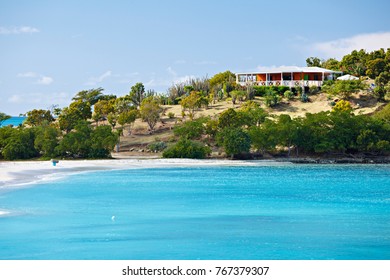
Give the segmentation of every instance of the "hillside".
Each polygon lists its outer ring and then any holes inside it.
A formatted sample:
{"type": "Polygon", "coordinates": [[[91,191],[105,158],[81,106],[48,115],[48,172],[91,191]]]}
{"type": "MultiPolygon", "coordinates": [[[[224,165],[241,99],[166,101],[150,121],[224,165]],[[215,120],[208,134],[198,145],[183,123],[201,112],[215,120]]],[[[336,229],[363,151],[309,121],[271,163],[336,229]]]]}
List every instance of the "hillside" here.
{"type": "MultiPolygon", "coordinates": [[[[147,124],[139,119],[137,119],[132,128],[130,133],[127,131],[124,132],[124,136],[121,137],[119,153],[112,153],[115,158],[137,157],[158,157],[162,155],[148,151],[147,145],[153,142],[160,141],[168,142],[172,141],[174,136],[172,128],[176,124],[187,120],[188,118],[183,119],[181,113],[182,109],[180,105],[165,105],[161,120],[156,126],[155,131],[151,134],[148,129],[147,124]],[[175,118],[169,118],[168,114],[173,113],[175,118]]],[[[270,109],[264,105],[264,99],[256,96],[255,101],[270,114],[276,115],[287,114],[293,118],[305,116],[306,113],[317,113],[323,111],[329,111],[333,107],[329,104],[334,99],[329,99],[327,94],[321,92],[310,96],[310,102],[304,103],[298,99],[294,99],[290,101],[282,100],[280,104],[270,109]]],[[[384,103],[377,102],[376,98],[366,92],[362,92],[352,96],[350,100],[356,114],[369,114],[381,107],[384,103]]],[[[239,109],[242,103],[238,103],[233,106],[232,102],[226,101],[221,101],[211,105],[206,109],[199,109],[196,113],[195,118],[202,116],[208,116],[215,117],[228,108],[232,108],[239,109]]],[[[217,152],[213,154],[216,156],[217,152]]]]}

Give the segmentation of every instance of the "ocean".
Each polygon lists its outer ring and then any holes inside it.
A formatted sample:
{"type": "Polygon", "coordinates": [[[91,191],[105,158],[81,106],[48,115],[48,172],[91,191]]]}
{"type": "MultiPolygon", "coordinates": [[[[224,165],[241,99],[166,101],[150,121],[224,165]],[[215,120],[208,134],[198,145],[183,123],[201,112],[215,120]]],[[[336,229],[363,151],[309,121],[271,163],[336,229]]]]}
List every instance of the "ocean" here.
{"type": "Polygon", "coordinates": [[[51,181],[46,181],[19,188],[0,188],[0,210],[9,211],[9,215],[0,216],[0,259],[55,260],[112,260],[155,260],[347,260],[390,260],[390,165],[284,165],[278,166],[260,166],[156,168],[119,170],[81,173],[51,181]]]}
{"type": "Polygon", "coordinates": [[[4,121],[0,126],[0,127],[4,127],[9,125],[13,125],[14,127],[18,126],[23,123],[23,121],[27,118],[25,117],[11,117],[11,118],[4,121]]]}

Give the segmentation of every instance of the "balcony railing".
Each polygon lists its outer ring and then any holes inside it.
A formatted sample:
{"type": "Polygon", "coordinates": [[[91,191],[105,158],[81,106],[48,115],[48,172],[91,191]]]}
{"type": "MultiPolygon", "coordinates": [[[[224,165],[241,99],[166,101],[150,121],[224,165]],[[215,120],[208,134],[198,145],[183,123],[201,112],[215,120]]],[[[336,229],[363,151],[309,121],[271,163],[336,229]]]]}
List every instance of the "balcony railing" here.
{"type": "Polygon", "coordinates": [[[253,85],[266,86],[280,86],[297,87],[295,86],[302,87],[307,87],[314,86],[321,87],[323,83],[323,81],[303,80],[277,80],[273,81],[249,81],[245,82],[239,81],[239,84],[243,85],[247,85],[249,84],[253,85]]]}

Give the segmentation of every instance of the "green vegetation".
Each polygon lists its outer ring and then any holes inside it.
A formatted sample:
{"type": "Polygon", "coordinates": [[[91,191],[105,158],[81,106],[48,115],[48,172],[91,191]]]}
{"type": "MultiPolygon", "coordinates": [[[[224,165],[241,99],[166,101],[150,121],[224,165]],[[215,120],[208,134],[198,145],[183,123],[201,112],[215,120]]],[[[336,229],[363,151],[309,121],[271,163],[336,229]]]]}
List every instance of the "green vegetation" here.
{"type": "Polygon", "coordinates": [[[163,157],[166,158],[184,158],[203,159],[208,155],[211,153],[211,149],[208,147],[198,142],[192,141],[183,137],[177,142],[177,143],[170,147],[166,149],[163,153],[163,157]]]}
{"type": "MultiPolygon", "coordinates": [[[[216,74],[210,78],[194,78],[172,85],[166,95],[157,93],[151,89],[146,89],[142,83],[136,83],[130,87],[129,93],[120,97],[110,94],[105,94],[102,88],[84,90],[77,93],[67,107],[63,108],[53,105],[50,110],[35,109],[26,113],[27,118],[24,124],[17,128],[5,127],[0,129],[0,158],[10,160],[34,158],[52,158],[56,157],[73,158],[109,158],[112,150],[120,142],[132,140],[140,134],[146,135],[163,132],[163,141],[157,140],[152,143],[149,136],[145,142],[139,141],[136,145],[148,144],[148,150],[155,152],[163,152],[164,157],[204,158],[210,155],[212,150],[220,155],[223,150],[227,156],[233,158],[242,158],[252,154],[291,155],[359,154],[386,155],[390,154],[390,108],[388,103],[379,111],[371,115],[356,115],[353,110],[359,99],[363,102],[375,98],[384,103],[390,96],[390,49],[381,49],[369,53],[363,50],[351,52],[339,61],[333,58],[327,60],[311,57],[306,60],[308,66],[315,66],[342,71],[359,77],[359,80],[345,81],[326,81],[321,89],[315,86],[304,89],[300,87],[241,85],[236,84],[234,73],[227,71],[216,74]],[[300,102],[315,101],[322,97],[323,91],[336,100],[330,102],[333,106],[332,110],[294,118],[282,112],[286,106],[293,105],[284,112],[306,109],[310,106],[295,106],[300,102]],[[173,106],[162,107],[162,105],[181,105],[182,114],[180,118],[180,111],[169,112],[173,106]],[[211,107],[215,110],[203,117],[199,111],[211,107]],[[374,80],[375,85],[368,87],[374,80]],[[232,108],[226,109],[228,103],[232,108]],[[138,125],[142,121],[147,124],[138,125]],[[216,103],[224,101],[222,105],[216,103]],[[281,114],[277,116],[269,113],[281,114]]],[[[0,124],[11,116],[0,112],[0,124]]],[[[128,148],[129,141],[123,147],[128,148]]]]}
{"type": "MultiPolygon", "coordinates": [[[[371,52],[367,52],[362,49],[358,51],[356,50],[352,51],[351,53],[344,56],[341,61],[331,58],[327,60],[322,60],[316,57],[311,57],[306,60],[307,66],[317,66],[338,71],[342,71],[346,74],[350,74],[359,77],[367,76],[370,78],[375,80],[375,90],[378,100],[383,101],[386,96],[390,94],[390,48],[384,49],[383,48],[371,52]]],[[[336,90],[336,94],[341,93],[346,93],[348,94],[342,98],[348,98],[349,91],[348,87],[353,87],[357,85],[345,83],[344,85],[340,85],[341,89],[336,90]]]]}
{"type": "Polygon", "coordinates": [[[142,101],[140,109],[140,115],[143,121],[147,122],[148,125],[152,133],[156,124],[160,118],[160,114],[162,110],[157,100],[153,96],[149,96],[151,97],[148,97],[143,100],[142,101]]]}
{"type": "Polygon", "coordinates": [[[366,86],[362,81],[358,80],[338,80],[333,83],[325,84],[327,85],[323,86],[323,90],[329,94],[335,96],[339,96],[343,99],[347,100],[350,99],[351,95],[360,91],[366,89],[366,86]]]}

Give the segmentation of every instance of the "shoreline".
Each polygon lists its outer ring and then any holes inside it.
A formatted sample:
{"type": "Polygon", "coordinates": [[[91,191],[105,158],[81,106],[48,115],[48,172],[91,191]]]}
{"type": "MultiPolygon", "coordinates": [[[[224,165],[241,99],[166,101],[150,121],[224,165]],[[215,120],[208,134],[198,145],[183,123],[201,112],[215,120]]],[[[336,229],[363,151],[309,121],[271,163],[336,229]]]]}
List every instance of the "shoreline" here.
{"type": "Polygon", "coordinates": [[[121,158],[97,160],[60,160],[56,166],[52,165],[51,161],[0,161],[0,190],[5,188],[14,187],[19,187],[44,181],[53,180],[73,174],[103,170],[119,170],[128,169],[151,168],[206,166],[251,166],[293,164],[286,162],[285,163],[273,160],[269,160],[247,161],[241,160],[209,159],[202,160],[192,159],[160,159],[143,157],[141,158],[121,158]]]}
{"type": "Polygon", "coordinates": [[[92,160],[62,160],[54,167],[50,161],[0,161],[0,189],[26,185],[48,180],[52,180],[73,174],[85,172],[90,172],[102,170],[116,170],[127,169],[150,168],[179,167],[202,166],[260,166],[300,164],[386,164],[390,163],[390,158],[383,158],[373,159],[365,158],[313,158],[309,157],[297,158],[278,158],[250,160],[235,160],[215,158],[199,160],[197,159],[168,159],[152,157],[140,157],[132,156],[118,157],[112,159],[92,160]]]}

